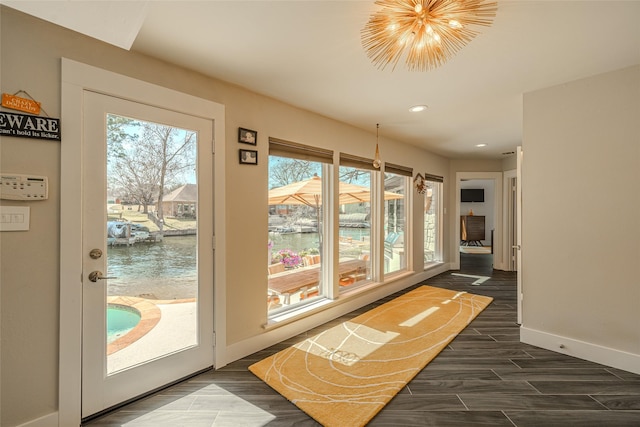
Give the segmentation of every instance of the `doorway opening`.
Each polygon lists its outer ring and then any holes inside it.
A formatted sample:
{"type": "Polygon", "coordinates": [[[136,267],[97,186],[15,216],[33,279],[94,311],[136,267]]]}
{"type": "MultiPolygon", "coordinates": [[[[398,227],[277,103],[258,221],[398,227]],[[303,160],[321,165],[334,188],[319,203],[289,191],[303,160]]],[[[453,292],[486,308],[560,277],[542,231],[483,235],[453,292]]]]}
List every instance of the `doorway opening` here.
{"type": "Polygon", "coordinates": [[[455,252],[453,257],[455,269],[463,268],[461,263],[465,262],[464,269],[472,266],[467,263],[478,261],[472,257],[483,257],[485,265],[488,261],[493,269],[504,269],[502,257],[503,252],[502,235],[502,172],[457,172],[456,177],[456,195],[455,236],[456,242],[454,246],[455,252]]]}

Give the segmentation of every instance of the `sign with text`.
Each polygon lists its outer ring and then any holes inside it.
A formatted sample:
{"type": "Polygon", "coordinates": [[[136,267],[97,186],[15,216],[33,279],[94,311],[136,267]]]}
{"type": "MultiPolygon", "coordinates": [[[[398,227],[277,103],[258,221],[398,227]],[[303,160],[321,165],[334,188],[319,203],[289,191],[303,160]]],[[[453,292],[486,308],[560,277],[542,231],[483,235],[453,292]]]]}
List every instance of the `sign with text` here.
{"type": "Polygon", "coordinates": [[[2,101],[1,105],[7,108],[21,111],[33,114],[40,114],[41,106],[40,102],[28,99],[5,93],[2,93],[2,101]]]}
{"type": "Polygon", "coordinates": [[[60,119],[4,112],[0,112],[0,136],[9,136],[30,138],[52,140],[61,141],[60,124],[60,119]]]}

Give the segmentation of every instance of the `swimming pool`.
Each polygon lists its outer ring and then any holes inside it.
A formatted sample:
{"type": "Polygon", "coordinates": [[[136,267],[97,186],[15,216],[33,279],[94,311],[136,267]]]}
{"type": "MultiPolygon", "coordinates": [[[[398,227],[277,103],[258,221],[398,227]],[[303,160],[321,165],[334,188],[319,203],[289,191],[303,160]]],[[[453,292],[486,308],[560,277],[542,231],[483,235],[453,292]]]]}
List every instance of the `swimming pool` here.
{"type": "Polygon", "coordinates": [[[129,332],[140,322],[141,314],[138,310],[132,307],[116,304],[108,304],[107,311],[107,345],[124,336],[129,332]]]}

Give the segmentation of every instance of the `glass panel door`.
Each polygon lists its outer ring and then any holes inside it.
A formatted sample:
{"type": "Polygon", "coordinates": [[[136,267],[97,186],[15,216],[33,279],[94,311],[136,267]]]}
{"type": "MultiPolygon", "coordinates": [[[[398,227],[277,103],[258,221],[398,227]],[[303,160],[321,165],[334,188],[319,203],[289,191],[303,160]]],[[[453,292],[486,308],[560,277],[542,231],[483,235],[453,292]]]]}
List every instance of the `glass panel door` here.
{"type": "Polygon", "coordinates": [[[196,164],[197,133],[192,130],[107,113],[107,223],[107,274],[115,278],[107,280],[107,325],[107,375],[111,374],[197,344],[197,218],[198,192],[196,164]],[[169,334],[173,337],[168,341],[165,334],[169,334]]]}
{"type": "Polygon", "coordinates": [[[213,365],[212,322],[213,269],[212,230],[212,156],[210,148],[212,121],[163,109],[86,91],[83,151],[83,350],[83,418],[213,365]]]}

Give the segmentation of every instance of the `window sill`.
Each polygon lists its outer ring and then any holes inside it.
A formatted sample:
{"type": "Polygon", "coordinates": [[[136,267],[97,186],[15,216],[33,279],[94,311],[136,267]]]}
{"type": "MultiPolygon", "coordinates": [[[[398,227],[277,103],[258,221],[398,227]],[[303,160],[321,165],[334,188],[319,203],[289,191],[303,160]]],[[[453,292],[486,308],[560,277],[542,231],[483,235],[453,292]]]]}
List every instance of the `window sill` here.
{"type": "Polygon", "coordinates": [[[385,276],[385,282],[369,282],[346,291],[342,293],[334,300],[324,297],[320,297],[296,308],[281,313],[277,313],[269,317],[267,323],[262,327],[266,330],[271,330],[286,325],[290,324],[346,302],[364,293],[407,277],[414,275],[411,271],[404,270],[385,276]]]}
{"type": "Polygon", "coordinates": [[[425,264],[423,270],[423,271],[427,271],[434,268],[442,266],[445,263],[442,261],[430,261],[430,262],[425,264]]]}
{"type": "Polygon", "coordinates": [[[335,305],[338,300],[331,300],[325,297],[319,297],[314,300],[309,302],[294,309],[289,310],[269,316],[267,323],[262,327],[266,330],[274,329],[294,322],[322,311],[335,305]]]}

